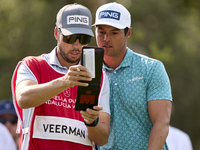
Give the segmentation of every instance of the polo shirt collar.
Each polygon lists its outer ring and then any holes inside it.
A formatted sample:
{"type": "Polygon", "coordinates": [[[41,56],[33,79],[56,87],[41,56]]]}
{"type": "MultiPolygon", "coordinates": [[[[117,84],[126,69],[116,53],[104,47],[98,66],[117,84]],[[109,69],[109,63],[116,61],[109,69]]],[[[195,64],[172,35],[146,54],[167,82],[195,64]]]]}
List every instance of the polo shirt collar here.
{"type": "Polygon", "coordinates": [[[61,68],[66,68],[66,67],[61,65],[57,57],[56,52],[56,46],[49,54],[49,58],[48,56],[49,60],[49,63],[52,65],[57,66],[61,68]]]}
{"type": "MultiPolygon", "coordinates": [[[[122,67],[126,67],[130,66],[132,61],[133,51],[131,50],[127,47],[126,49],[127,49],[126,55],[125,56],[123,60],[120,65],[121,66],[118,66],[115,70],[117,70],[121,68],[122,67]]],[[[104,64],[103,63],[103,67],[108,70],[114,70],[112,69],[108,67],[104,64]]]]}

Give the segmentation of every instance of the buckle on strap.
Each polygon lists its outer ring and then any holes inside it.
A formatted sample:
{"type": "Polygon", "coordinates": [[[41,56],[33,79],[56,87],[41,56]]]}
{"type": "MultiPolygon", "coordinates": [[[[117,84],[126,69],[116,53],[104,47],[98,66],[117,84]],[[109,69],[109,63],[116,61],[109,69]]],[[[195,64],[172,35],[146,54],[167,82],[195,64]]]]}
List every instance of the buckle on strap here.
{"type": "Polygon", "coordinates": [[[24,134],[28,134],[29,130],[29,127],[22,129],[22,133],[24,134]]]}

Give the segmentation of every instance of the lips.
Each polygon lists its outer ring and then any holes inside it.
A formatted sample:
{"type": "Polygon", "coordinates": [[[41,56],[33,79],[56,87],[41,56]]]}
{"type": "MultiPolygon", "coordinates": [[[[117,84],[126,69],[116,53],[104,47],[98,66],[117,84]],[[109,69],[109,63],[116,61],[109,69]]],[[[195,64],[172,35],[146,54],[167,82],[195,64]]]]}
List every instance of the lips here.
{"type": "Polygon", "coordinates": [[[71,56],[74,57],[78,57],[80,54],[81,53],[77,51],[74,51],[70,52],[71,56]]]}
{"type": "Polygon", "coordinates": [[[79,52],[71,52],[71,54],[75,54],[73,55],[79,54],[79,52]]]}
{"type": "Polygon", "coordinates": [[[108,49],[113,47],[111,46],[106,44],[102,46],[103,48],[108,49]]]}

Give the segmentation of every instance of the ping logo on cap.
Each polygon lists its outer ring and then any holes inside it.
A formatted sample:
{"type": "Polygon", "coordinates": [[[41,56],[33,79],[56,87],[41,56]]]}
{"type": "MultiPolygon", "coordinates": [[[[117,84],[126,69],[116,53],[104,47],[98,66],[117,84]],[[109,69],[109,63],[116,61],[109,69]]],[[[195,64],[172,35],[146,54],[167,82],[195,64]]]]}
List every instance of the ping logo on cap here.
{"type": "Polygon", "coordinates": [[[67,24],[78,24],[89,25],[89,17],[88,16],[78,15],[69,15],[71,16],[67,16],[67,24]]]}
{"type": "Polygon", "coordinates": [[[108,18],[113,19],[120,20],[120,13],[115,11],[110,10],[107,10],[99,12],[99,19],[108,18]]]}

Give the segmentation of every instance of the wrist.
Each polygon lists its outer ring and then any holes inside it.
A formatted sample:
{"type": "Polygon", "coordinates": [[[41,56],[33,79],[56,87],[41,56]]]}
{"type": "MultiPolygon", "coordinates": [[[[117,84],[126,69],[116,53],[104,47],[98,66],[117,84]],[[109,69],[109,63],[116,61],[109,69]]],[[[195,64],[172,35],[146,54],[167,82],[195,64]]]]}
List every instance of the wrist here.
{"type": "Polygon", "coordinates": [[[99,120],[99,116],[93,123],[89,124],[87,124],[84,120],[84,123],[85,125],[90,127],[94,127],[98,124],[99,120]]]}

